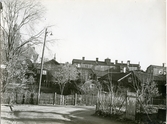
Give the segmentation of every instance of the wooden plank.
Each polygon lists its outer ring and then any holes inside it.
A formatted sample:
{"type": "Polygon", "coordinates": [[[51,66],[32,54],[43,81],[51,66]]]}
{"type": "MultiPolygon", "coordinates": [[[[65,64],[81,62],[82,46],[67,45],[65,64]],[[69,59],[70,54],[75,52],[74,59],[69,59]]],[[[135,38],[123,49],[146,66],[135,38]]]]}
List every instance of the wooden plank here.
{"type": "Polygon", "coordinates": [[[126,118],[133,120],[135,120],[136,108],[136,101],[137,103],[136,98],[136,94],[135,93],[127,92],[127,96],[126,100],[127,98],[126,103],[126,118]]]}

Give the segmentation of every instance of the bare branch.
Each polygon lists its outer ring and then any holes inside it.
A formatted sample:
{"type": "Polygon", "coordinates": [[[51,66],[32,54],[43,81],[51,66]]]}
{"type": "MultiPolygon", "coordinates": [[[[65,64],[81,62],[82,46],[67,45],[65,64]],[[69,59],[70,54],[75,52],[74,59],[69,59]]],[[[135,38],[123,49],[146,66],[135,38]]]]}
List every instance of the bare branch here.
{"type": "Polygon", "coordinates": [[[3,55],[5,55],[5,62],[6,66],[5,70],[6,72],[4,75],[3,80],[4,78],[6,85],[7,83],[15,81],[12,79],[19,79],[20,81],[23,79],[27,69],[27,65],[22,65],[24,55],[26,50],[26,44],[29,44],[33,45],[41,43],[40,38],[44,31],[44,29],[36,33],[29,35],[25,36],[21,34],[23,30],[25,34],[26,32],[25,27],[27,26],[28,27],[30,23],[34,23],[39,20],[44,12],[44,7],[38,2],[34,0],[3,0],[3,11],[2,16],[3,14],[3,20],[4,24],[2,25],[1,25],[0,29],[2,29],[3,35],[3,55]]]}

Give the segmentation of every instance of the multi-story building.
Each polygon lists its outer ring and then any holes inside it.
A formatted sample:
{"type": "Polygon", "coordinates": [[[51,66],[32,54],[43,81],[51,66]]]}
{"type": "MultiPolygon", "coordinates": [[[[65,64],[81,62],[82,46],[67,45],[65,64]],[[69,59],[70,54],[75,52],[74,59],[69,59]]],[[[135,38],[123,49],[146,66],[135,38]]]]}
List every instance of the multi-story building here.
{"type": "Polygon", "coordinates": [[[82,77],[84,77],[85,81],[90,80],[88,79],[92,78],[92,77],[95,73],[97,77],[98,77],[104,74],[106,70],[111,69],[109,68],[114,68],[114,62],[113,64],[109,58],[108,58],[103,61],[99,61],[97,57],[96,60],[85,60],[85,57],[82,57],[82,59],[74,59],[72,60],[72,64],[76,65],[77,67],[81,72],[82,77]],[[87,69],[87,73],[85,72],[87,69]],[[83,72],[84,70],[84,74],[83,72]],[[93,71],[90,71],[91,70],[93,71]],[[84,75],[85,74],[87,75],[84,75]]]}
{"type": "MultiPolygon", "coordinates": [[[[90,75],[96,75],[97,78],[99,78],[110,72],[121,72],[126,73],[128,71],[136,70],[140,70],[140,64],[131,64],[130,61],[127,61],[127,63],[123,63],[123,61],[120,63],[118,63],[118,60],[115,60],[115,63],[113,62],[108,58],[103,61],[99,61],[99,59],[97,58],[94,60],[85,60],[85,57],[82,57],[82,59],[74,59],[72,60],[72,64],[76,65],[78,69],[80,69],[82,73],[82,69],[85,70],[85,68],[88,69],[92,69],[92,72],[94,73],[88,74],[87,72],[87,76],[90,77],[90,75]]],[[[91,78],[85,78],[85,81],[86,81],[91,78]]],[[[85,77],[85,75],[83,76],[85,77]]]]}
{"type": "Polygon", "coordinates": [[[166,70],[165,63],[163,63],[162,66],[152,65],[151,64],[148,68],[147,66],[146,72],[152,74],[153,76],[160,75],[166,75],[166,70]]]}
{"type": "Polygon", "coordinates": [[[125,73],[129,71],[140,70],[141,66],[140,68],[140,63],[138,64],[134,64],[130,63],[130,60],[127,61],[127,63],[124,63],[122,60],[120,64],[117,59],[116,61],[115,59],[115,71],[117,72],[121,72],[125,73]]]}
{"type": "Polygon", "coordinates": [[[94,70],[103,71],[107,70],[107,69],[115,67],[114,66],[114,62],[113,64],[109,58],[108,58],[103,61],[99,61],[97,57],[96,60],[85,60],[85,57],[81,58],[83,59],[74,59],[72,60],[72,64],[74,64],[79,68],[90,68],[94,70]]]}

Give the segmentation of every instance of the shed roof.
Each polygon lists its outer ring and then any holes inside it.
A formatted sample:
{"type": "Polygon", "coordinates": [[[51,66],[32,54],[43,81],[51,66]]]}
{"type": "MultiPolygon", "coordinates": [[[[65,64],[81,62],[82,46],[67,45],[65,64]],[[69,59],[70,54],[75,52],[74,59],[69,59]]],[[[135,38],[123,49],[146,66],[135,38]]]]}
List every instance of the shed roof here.
{"type": "Polygon", "coordinates": [[[101,80],[110,80],[117,81],[122,77],[126,75],[128,73],[115,72],[111,72],[109,73],[108,73],[100,78],[98,79],[101,80]]]}

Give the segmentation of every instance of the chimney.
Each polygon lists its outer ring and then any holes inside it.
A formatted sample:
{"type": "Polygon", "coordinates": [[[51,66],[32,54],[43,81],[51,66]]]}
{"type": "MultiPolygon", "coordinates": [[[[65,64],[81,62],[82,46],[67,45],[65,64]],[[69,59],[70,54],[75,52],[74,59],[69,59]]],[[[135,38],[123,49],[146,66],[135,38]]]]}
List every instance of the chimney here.
{"type": "Polygon", "coordinates": [[[123,61],[121,61],[121,64],[123,64],[123,61]]]}
{"type": "Polygon", "coordinates": [[[130,64],[130,60],[128,60],[127,63],[128,67],[130,64]]]}
{"type": "Polygon", "coordinates": [[[118,62],[118,60],[115,60],[115,64],[119,63],[118,62]]]}
{"type": "Polygon", "coordinates": [[[162,63],[162,66],[165,67],[165,63],[162,63]]]}
{"type": "Polygon", "coordinates": [[[106,59],[105,60],[106,64],[110,64],[111,60],[108,58],[106,59]]]}
{"type": "Polygon", "coordinates": [[[82,60],[85,60],[85,57],[82,57],[82,60]]]}
{"type": "Polygon", "coordinates": [[[138,63],[139,67],[138,65],[138,70],[140,70],[141,69],[140,62],[138,63]]]}
{"type": "Polygon", "coordinates": [[[123,73],[126,73],[126,67],[123,68],[123,73]]]}
{"type": "Polygon", "coordinates": [[[98,62],[98,58],[96,58],[96,62],[98,62]]]}
{"type": "Polygon", "coordinates": [[[54,60],[56,60],[56,52],[54,55],[54,60]]]}

